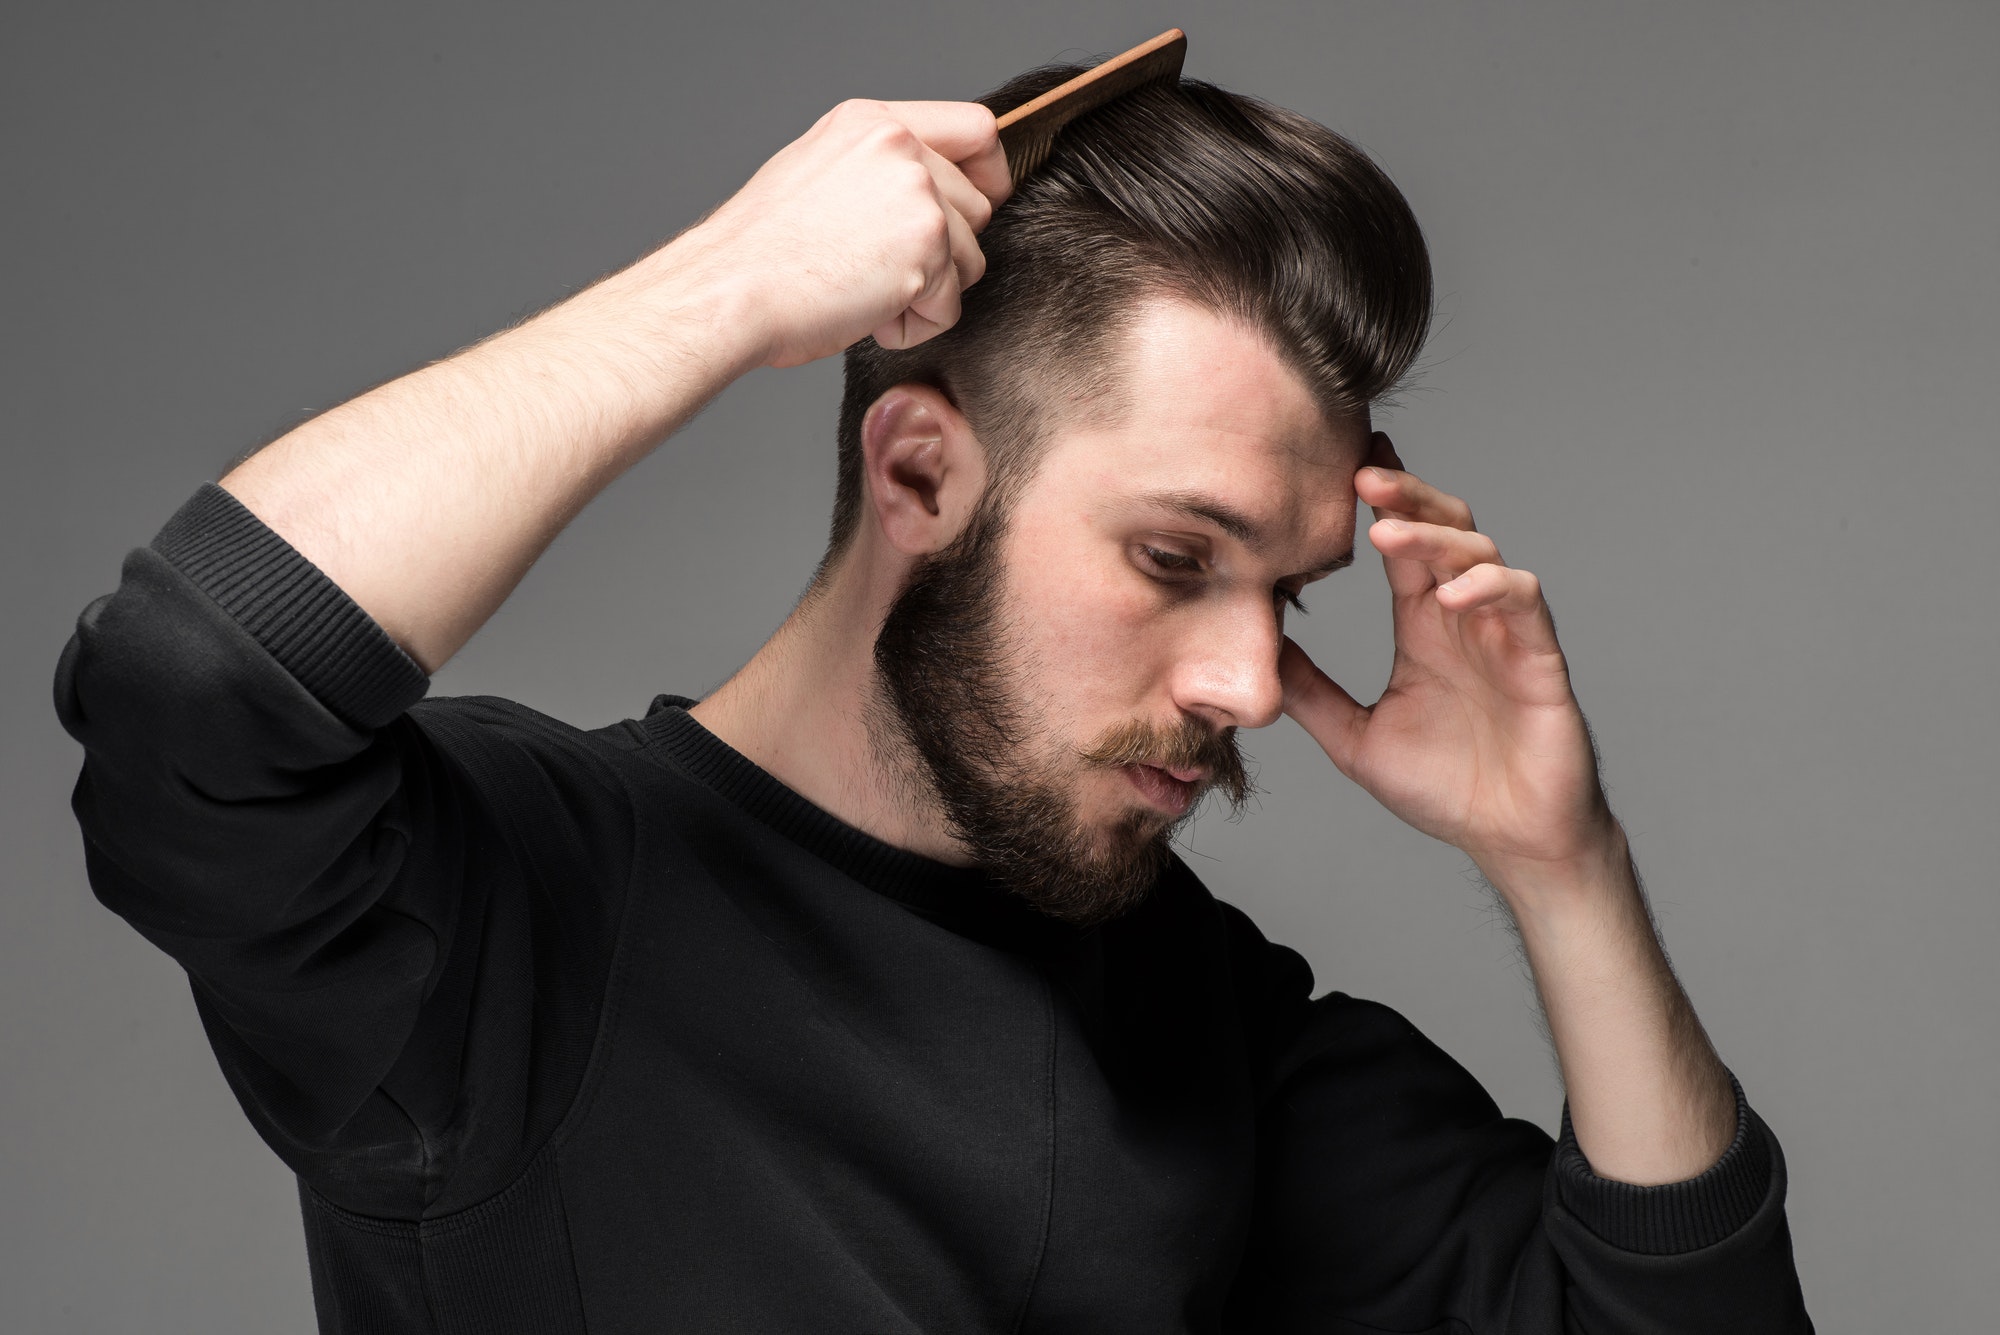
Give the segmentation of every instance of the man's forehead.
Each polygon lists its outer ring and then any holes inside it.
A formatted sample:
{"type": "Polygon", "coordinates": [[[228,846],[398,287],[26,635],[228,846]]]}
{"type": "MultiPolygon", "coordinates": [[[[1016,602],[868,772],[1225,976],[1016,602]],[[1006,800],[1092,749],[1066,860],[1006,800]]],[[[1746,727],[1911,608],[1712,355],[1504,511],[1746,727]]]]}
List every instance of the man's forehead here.
{"type": "Polygon", "coordinates": [[[1113,390],[1057,434],[1077,440],[1135,484],[1231,491],[1241,486],[1321,489],[1348,486],[1366,453],[1370,426],[1365,416],[1330,418],[1302,377],[1285,360],[1267,335],[1246,323],[1182,301],[1157,298],[1135,311],[1114,357],[1113,390]]]}
{"type": "Polygon", "coordinates": [[[1074,428],[1129,456],[1126,465],[1199,468],[1206,462],[1234,471],[1254,469],[1290,480],[1325,485],[1333,473],[1345,485],[1365,455],[1370,428],[1366,416],[1330,418],[1302,376],[1290,365],[1267,334],[1250,323],[1174,297],[1152,297],[1139,302],[1124,318],[1122,334],[1111,349],[1109,387],[1098,403],[1086,406],[1074,428]]]}

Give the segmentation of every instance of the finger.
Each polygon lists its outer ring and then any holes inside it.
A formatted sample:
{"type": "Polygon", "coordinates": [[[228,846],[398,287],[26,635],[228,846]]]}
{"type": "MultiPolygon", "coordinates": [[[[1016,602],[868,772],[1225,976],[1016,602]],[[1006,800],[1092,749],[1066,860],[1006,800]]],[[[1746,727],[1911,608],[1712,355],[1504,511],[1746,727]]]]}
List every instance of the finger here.
{"type": "Polygon", "coordinates": [[[1283,709],[1311,735],[1342,773],[1353,778],[1353,761],[1370,716],[1370,710],[1358,704],[1346,690],[1320,669],[1294,640],[1286,636],[1279,663],[1283,709]]]}
{"type": "Polygon", "coordinates": [[[1358,470],[1355,480],[1357,494],[1364,503],[1369,504],[1377,519],[1393,515],[1468,530],[1476,528],[1469,505],[1459,497],[1449,494],[1406,471],[1372,465],[1358,470]]]}
{"type": "Polygon", "coordinates": [[[944,210],[944,224],[952,253],[952,268],[958,272],[958,289],[969,288],[986,274],[986,255],[974,233],[978,231],[978,225],[947,201],[944,210]]]}
{"type": "Polygon", "coordinates": [[[992,217],[994,203],[972,183],[959,167],[925,145],[920,155],[932,175],[937,191],[943,201],[965,218],[974,233],[983,230],[992,217]]]}
{"type": "Polygon", "coordinates": [[[975,277],[984,270],[984,259],[965,220],[940,198],[933,183],[934,220],[942,222],[945,234],[942,246],[933,241],[925,253],[921,276],[924,282],[898,316],[878,327],[873,336],[880,346],[890,349],[905,349],[917,345],[955,324],[961,313],[961,264],[971,270],[975,277]]]}
{"type": "Polygon", "coordinates": [[[1438,588],[1437,599],[1452,612],[1467,613],[1482,610],[1494,610],[1506,619],[1510,633],[1529,650],[1558,651],[1553,620],[1538,578],[1531,572],[1501,565],[1483,564],[1471,568],[1438,588]]]}
{"type": "Polygon", "coordinates": [[[881,105],[947,161],[954,163],[973,186],[995,206],[1005,200],[1013,188],[998,135],[997,119],[990,109],[977,102],[922,101],[892,101],[881,105]]]}
{"type": "MultiPolygon", "coordinates": [[[[1501,564],[1503,560],[1494,542],[1486,535],[1445,525],[1426,523],[1391,517],[1377,521],[1369,530],[1370,542],[1388,558],[1422,565],[1428,579],[1440,585],[1453,579],[1474,566],[1487,563],[1501,564]]],[[[1423,585],[1414,583],[1409,591],[1422,592],[1423,585]]]]}
{"type": "Polygon", "coordinates": [[[1014,184],[1001,143],[996,131],[992,139],[970,155],[952,159],[960,171],[977,190],[996,208],[1010,197],[1014,184]]]}
{"type": "Polygon", "coordinates": [[[941,323],[920,312],[914,303],[902,312],[876,329],[871,336],[884,349],[900,350],[916,346],[941,332],[957,319],[955,305],[951,320],[941,323]]]}
{"type": "Polygon", "coordinates": [[[877,328],[870,334],[883,349],[899,350],[914,346],[941,332],[941,328],[907,309],[877,328]]]}
{"type": "Polygon", "coordinates": [[[909,310],[934,327],[924,337],[950,327],[957,321],[961,312],[960,295],[966,270],[970,268],[975,278],[983,269],[984,262],[967,222],[954,210],[947,207],[944,211],[949,238],[948,248],[943,262],[937,264],[929,283],[910,303],[909,310]]]}

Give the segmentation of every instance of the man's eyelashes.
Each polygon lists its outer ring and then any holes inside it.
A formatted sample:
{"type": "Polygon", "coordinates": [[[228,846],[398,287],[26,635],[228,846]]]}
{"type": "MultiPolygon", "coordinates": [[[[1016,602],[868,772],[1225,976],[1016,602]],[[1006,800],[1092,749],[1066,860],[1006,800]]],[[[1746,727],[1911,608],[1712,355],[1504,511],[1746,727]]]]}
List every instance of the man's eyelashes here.
{"type": "MultiPolygon", "coordinates": [[[[1199,558],[1186,553],[1156,548],[1142,544],[1138,549],[1149,574],[1165,583],[1173,584],[1184,583],[1189,577],[1201,574],[1203,563],[1199,558]]],[[[1275,597],[1300,614],[1307,614],[1308,610],[1299,593],[1277,585],[1273,591],[1275,597]]]]}

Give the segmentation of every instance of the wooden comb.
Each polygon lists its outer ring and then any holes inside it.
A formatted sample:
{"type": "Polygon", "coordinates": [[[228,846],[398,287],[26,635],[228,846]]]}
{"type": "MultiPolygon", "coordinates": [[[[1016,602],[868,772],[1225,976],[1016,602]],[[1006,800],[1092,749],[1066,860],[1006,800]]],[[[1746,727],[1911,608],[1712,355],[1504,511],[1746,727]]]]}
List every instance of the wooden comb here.
{"type": "Polygon", "coordinates": [[[1046,159],[1058,132],[1072,120],[1146,84],[1179,80],[1186,49],[1186,35],[1177,27],[1108,60],[998,117],[999,135],[1012,181],[1017,183],[1046,159]]]}

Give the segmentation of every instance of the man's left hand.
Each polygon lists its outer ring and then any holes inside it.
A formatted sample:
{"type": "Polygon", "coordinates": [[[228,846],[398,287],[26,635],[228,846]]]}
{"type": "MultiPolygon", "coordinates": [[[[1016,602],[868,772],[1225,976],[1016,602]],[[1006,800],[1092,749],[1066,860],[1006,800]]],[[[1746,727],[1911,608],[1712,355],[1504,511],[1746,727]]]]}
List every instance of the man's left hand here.
{"type": "Polygon", "coordinates": [[[1492,541],[1476,531],[1467,505],[1404,471],[1387,437],[1377,433],[1354,485],[1377,518],[1368,535],[1383,556],[1394,601],[1395,653],[1389,683],[1373,706],[1362,707],[1288,639],[1281,660],[1285,709],[1321,744],[1336,765],[1404,821],[1467,852],[1513,911],[1558,1057],[1576,1141],[1597,1175],[1643,1186],[1685,1181],[1715,1164],[1736,1134],[1735,1098],[1728,1075],[1676,981],[1653,931],[1622,831],[1604,800],[1591,741],[1536,576],[1505,565],[1492,541]]]}
{"type": "Polygon", "coordinates": [[[1368,537],[1381,553],[1393,598],[1395,648],[1390,680],[1376,703],[1363,707],[1288,638],[1280,661],[1285,710],[1319,743],[1339,769],[1409,825],[1463,849],[1497,886],[1535,882],[1600,860],[1617,835],[1598,777],[1595,753],[1537,576],[1505,565],[1493,540],[1476,530],[1468,504],[1406,472],[1388,437],[1378,431],[1354,487],[1376,518],[1368,537]]]}

